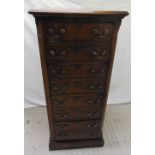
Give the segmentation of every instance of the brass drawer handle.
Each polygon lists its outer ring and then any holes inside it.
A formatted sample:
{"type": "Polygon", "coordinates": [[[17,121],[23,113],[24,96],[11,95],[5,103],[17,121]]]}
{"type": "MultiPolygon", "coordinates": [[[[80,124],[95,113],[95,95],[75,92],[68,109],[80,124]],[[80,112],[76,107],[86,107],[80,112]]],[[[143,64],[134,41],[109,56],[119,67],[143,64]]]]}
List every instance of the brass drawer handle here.
{"type": "Polygon", "coordinates": [[[88,123],[88,128],[90,129],[94,129],[99,125],[96,123],[90,123],[89,125],[88,123]]]}
{"type": "Polygon", "coordinates": [[[55,105],[63,106],[65,103],[65,101],[60,101],[56,100],[55,102],[54,100],[55,105]]]}
{"type": "Polygon", "coordinates": [[[107,27],[105,30],[104,28],[104,34],[107,35],[108,35],[110,31],[107,27]]]}
{"type": "Polygon", "coordinates": [[[63,49],[60,53],[61,56],[65,56],[66,55],[66,51],[64,50],[63,49]]]}
{"type": "Polygon", "coordinates": [[[101,99],[97,99],[93,100],[94,99],[90,99],[89,98],[88,103],[92,105],[93,104],[100,104],[101,103],[101,99]]]}
{"type": "Polygon", "coordinates": [[[90,138],[94,136],[96,134],[94,133],[89,133],[86,135],[90,138]]]}
{"type": "Polygon", "coordinates": [[[58,113],[56,114],[58,118],[62,119],[66,118],[67,114],[65,113],[58,113]]]}
{"type": "Polygon", "coordinates": [[[53,88],[53,90],[57,91],[58,89],[59,91],[59,87],[56,85],[54,85],[53,88]]]}
{"type": "Polygon", "coordinates": [[[98,87],[98,89],[103,89],[103,85],[101,84],[99,84],[98,87]]]}
{"type": "Polygon", "coordinates": [[[59,33],[56,33],[53,27],[49,28],[48,27],[48,31],[49,35],[50,35],[55,38],[58,39],[65,35],[66,33],[66,29],[64,28],[60,28],[59,33]]]}
{"type": "Polygon", "coordinates": [[[106,50],[105,50],[101,52],[101,56],[105,56],[107,52],[106,50]]]}
{"type": "Polygon", "coordinates": [[[93,74],[97,73],[96,72],[96,69],[90,69],[90,73],[93,74]]]}
{"type": "Polygon", "coordinates": [[[90,99],[88,101],[89,104],[94,104],[95,103],[94,100],[90,99]]]}
{"type": "Polygon", "coordinates": [[[92,83],[90,86],[89,84],[89,89],[94,90],[95,88],[95,87],[92,83]]]}
{"type": "Polygon", "coordinates": [[[67,71],[66,69],[56,70],[57,69],[52,69],[51,71],[52,75],[59,76],[61,76],[66,75],[67,71]]]}
{"type": "Polygon", "coordinates": [[[65,86],[60,86],[54,85],[53,88],[53,90],[60,93],[64,92],[67,88],[67,86],[63,85],[65,86]]]}
{"type": "Polygon", "coordinates": [[[54,35],[55,33],[54,28],[49,28],[48,31],[50,35],[54,35]]]}
{"type": "Polygon", "coordinates": [[[55,75],[57,74],[57,71],[54,69],[52,69],[52,74],[55,75]]]}
{"type": "Polygon", "coordinates": [[[93,28],[92,31],[94,35],[100,38],[102,38],[109,34],[109,31],[111,31],[107,28],[104,29],[102,33],[98,28],[93,28]]]}
{"type": "Polygon", "coordinates": [[[64,75],[68,72],[64,69],[61,70],[61,75],[64,75]]]}
{"type": "Polygon", "coordinates": [[[61,35],[65,35],[66,33],[66,29],[65,28],[61,28],[60,31],[60,32],[61,35]]]}
{"type": "Polygon", "coordinates": [[[91,56],[96,57],[98,54],[96,50],[92,50],[91,55],[91,56]]]}
{"type": "Polygon", "coordinates": [[[67,86],[62,86],[61,90],[62,89],[64,92],[67,88],[67,86]]]}
{"type": "Polygon", "coordinates": [[[102,100],[101,99],[97,99],[96,102],[98,104],[102,103],[102,100]]]}
{"type": "Polygon", "coordinates": [[[96,50],[92,50],[91,52],[91,56],[96,57],[98,54],[96,50]]]}
{"type": "Polygon", "coordinates": [[[56,54],[54,50],[50,50],[49,53],[51,56],[55,56],[56,54]]]}
{"type": "Polygon", "coordinates": [[[100,34],[100,32],[98,28],[93,28],[92,31],[95,36],[99,36],[100,34]]]}
{"type": "Polygon", "coordinates": [[[56,127],[60,129],[64,129],[67,125],[68,124],[58,124],[56,127]]]}

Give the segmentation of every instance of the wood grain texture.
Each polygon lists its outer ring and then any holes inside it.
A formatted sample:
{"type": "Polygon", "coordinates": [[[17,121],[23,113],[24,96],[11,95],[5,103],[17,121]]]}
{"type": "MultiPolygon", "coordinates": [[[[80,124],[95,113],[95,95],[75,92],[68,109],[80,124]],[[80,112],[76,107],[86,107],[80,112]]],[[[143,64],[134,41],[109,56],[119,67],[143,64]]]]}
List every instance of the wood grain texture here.
{"type": "Polygon", "coordinates": [[[65,149],[83,147],[103,146],[102,129],[102,124],[104,120],[106,105],[109,89],[111,75],[115,52],[118,31],[121,23],[121,19],[128,14],[127,12],[105,11],[73,11],[69,12],[57,10],[57,12],[48,10],[46,11],[41,10],[37,11],[29,11],[29,13],[34,15],[36,21],[38,36],[40,50],[40,54],[46,99],[50,133],[50,142],[49,146],[50,150],[55,149],[65,149]],[[89,121],[88,130],[82,130],[85,126],[85,121],[89,121]],[[99,125],[97,128],[93,121],[97,121],[99,125]],[[58,130],[55,123],[58,123],[60,127],[58,130]],[[69,128],[65,128],[66,124],[70,125],[69,128]]]}

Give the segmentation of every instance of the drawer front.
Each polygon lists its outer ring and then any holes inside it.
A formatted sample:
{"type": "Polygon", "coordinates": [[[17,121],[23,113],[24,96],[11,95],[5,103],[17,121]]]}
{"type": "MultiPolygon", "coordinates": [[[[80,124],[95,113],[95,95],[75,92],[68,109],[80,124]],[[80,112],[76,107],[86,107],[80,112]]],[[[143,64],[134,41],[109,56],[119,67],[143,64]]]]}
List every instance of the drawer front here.
{"type": "Polygon", "coordinates": [[[93,131],[85,131],[87,130],[83,131],[65,131],[55,132],[55,140],[57,141],[72,140],[79,140],[94,139],[100,138],[102,137],[102,133],[100,129],[93,131]]]}
{"type": "Polygon", "coordinates": [[[47,46],[46,49],[46,59],[48,63],[59,60],[58,61],[60,62],[67,61],[91,61],[102,60],[100,61],[108,60],[110,55],[110,45],[106,44],[105,47],[103,43],[103,46],[99,46],[85,45],[79,45],[61,46],[62,45],[56,46],[47,46]]]}
{"type": "Polygon", "coordinates": [[[71,122],[59,122],[53,123],[54,129],[55,132],[68,131],[80,131],[78,130],[82,131],[86,130],[93,131],[97,129],[101,129],[102,124],[101,121],[102,120],[97,120],[93,121],[87,121],[71,122]]]}
{"type": "Polygon", "coordinates": [[[103,95],[104,87],[104,79],[92,80],[73,80],[69,79],[71,80],[63,80],[51,81],[50,88],[51,97],[53,95],[71,94],[82,94],[86,93],[84,94],[91,93],[97,93],[103,95]]]}
{"type": "Polygon", "coordinates": [[[81,40],[88,40],[86,41],[92,40],[101,41],[106,40],[110,41],[112,36],[113,26],[112,24],[108,23],[85,23],[80,25],[80,26],[76,24],[72,23],[65,23],[65,24],[62,22],[48,22],[46,23],[45,24],[46,42],[49,43],[55,41],[64,41],[72,40],[76,41],[81,40]]]}
{"type": "Polygon", "coordinates": [[[101,110],[102,112],[101,106],[97,106],[99,107],[87,107],[89,108],[82,107],[84,108],[79,107],[65,108],[61,108],[53,109],[53,117],[54,121],[68,121],[83,120],[87,120],[100,119],[101,117],[101,110]]]}
{"type": "Polygon", "coordinates": [[[51,101],[53,105],[54,108],[69,107],[88,107],[101,106],[103,103],[103,96],[95,95],[77,95],[71,96],[67,95],[65,96],[51,96],[51,101]]]}
{"type": "Polygon", "coordinates": [[[62,64],[58,63],[60,64],[54,63],[56,64],[52,64],[48,66],[49,74],[50,79],[67,78],[87,78],[87,77],[91,78],[96,77],[100,77],[105,76],[106,72],[106,64],[96,63],[98,64],[79,64],[81,63],[73,64],[62,64]]]}

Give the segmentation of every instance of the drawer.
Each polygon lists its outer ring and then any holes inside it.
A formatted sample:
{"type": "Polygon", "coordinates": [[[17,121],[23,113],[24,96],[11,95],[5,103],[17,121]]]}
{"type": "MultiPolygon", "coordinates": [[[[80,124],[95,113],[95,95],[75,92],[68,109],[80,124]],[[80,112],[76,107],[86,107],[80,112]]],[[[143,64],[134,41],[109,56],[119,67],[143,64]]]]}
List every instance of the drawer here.
{"type": "Polygon", "coordinates": [[[48,67],[49,75],[50,79],[55,79],[62,78],[60,79],[67,78],[87,78],[87,77],[91,78],[91,77],[93,78],[105,76],[106,72],[107,65],[103,63],[98,63],[92,64],[94,63],[88,64],[77,63],[75,64],[69,64],[61,63],[63,64],[57,63],[52,64],[48,65],[48,67]]]}
{"type": "Polygon", "coordinates": [[[104,87],[104,79],[100,79],[96,80],[98,79],[92,80],[89,79],[85,80],[78,80],[66,79],[68,80],[63,80],[51,81],[50,84],[50,90],[51,96],[54,95],[71,94],[82,94],[93,93],[97,93],[103,95],[104,87]]]}
{"type": "Polygon", "coordinates": [[[86,131],[63,131],[55,132],[55,141],[62,141],[66,140],[64,141],[70,140],[68,141],[73,140],[80,140],[93,139],[97,139],[102,137],[102,133],[100,129],[93,131],[84,130],[86,131]]]}
{"type": "Polygon", "coordinates": [[[55,132],[68,131],[77,131],[81,130],[82,131],[86,130],[87,132],[87,130],[92,131],[97,129],[101,129],[102,124],[101,120],[96,120],[94,121],[88,121],[72,122],[59,122],[53,123],[54,129],[55,132]]]}
{"type": "Polygon", "coordinates": [[[103,96],[91,94],[92,95],[76,95],[70,96],[72,95],[55,96],[51,96],[51,101],[52,103],[54,108],[69,107],[86,107],[101,106],[103,103],[103,96]]]}
{"type": "Polygon", "coordinates": [[[57,108],[58,109],[54,108],[53,111],[53,117],[54,121],[68,121],[85,120],[89,120],[100,119],[101,117],[101,113],[102,111],[101,106],[97,106],[99,107],[82,107],[84,108],[78,107],[73,107],[57,108]]]}
{"type": "Polygon", "coordinates": [[[102,60],[100,61],[108,60],[110,56],[110,50],[111,52],[110,45],[106,44],[106,45],[103,44],[102,46],[96,45],[97,46],[93,45],[73,45],[70,43],[72,45],[63,45],[55,46],[57,45],[50,46],[46,46],[46,59],[48,63],[50,63],[56,61],[62,62],[65,61],[91,61],[102,60]]]}
{"type": "Polygon", "coordinates": [[[109,23],[83,23],[79,25],[74,23],[65,23],[57,21],[58,22],[46,22],[45,25],[45,35],[46,43],[50,43],[54,41],[65,41],[72,40],[76,41],[81,40],[88,40],[86,41],[93,40],[100,41],[107,40],[111,41],[112,33],[113,29],[113,25],[109,23]]]}

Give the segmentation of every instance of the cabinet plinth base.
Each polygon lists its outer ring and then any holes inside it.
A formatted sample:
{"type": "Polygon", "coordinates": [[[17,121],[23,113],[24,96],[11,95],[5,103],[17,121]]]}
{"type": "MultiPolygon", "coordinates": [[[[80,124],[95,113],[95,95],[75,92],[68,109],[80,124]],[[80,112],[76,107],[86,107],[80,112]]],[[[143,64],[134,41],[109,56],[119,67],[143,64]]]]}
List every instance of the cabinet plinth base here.
{"type": "Polygon", "coordinates": [[[104,145],[104,141],[101,137],[101,139],[87,140],[71,141],[65,141],[59,142],[51,141],[49,144],[49,150],[54,150],[69,149],[81,148],[92,147],[100,147],[104,145]]]}

